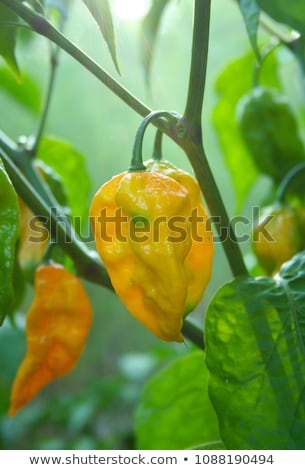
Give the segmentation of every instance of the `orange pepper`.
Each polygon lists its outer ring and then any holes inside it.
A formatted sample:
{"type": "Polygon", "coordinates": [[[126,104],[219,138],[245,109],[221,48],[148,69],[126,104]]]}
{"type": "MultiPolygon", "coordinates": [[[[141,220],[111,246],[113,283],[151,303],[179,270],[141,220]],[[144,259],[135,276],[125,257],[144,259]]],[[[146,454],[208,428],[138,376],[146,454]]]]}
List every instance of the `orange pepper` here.
{"type": "Polygon", "coordinates": [[[92,322],[92,311],[90,302],[85,290],[79,280],[62,266],[56,263],[41,266],[36,270],[35,279],[35,297],[27,315],[26,326],[27,352],[24,359],[19,368],[12,387],[9,415],[14,416],[17,411],[31,400],[42,388],[55,379],[70,372],[77,362],[83,350],[92,322]]]}

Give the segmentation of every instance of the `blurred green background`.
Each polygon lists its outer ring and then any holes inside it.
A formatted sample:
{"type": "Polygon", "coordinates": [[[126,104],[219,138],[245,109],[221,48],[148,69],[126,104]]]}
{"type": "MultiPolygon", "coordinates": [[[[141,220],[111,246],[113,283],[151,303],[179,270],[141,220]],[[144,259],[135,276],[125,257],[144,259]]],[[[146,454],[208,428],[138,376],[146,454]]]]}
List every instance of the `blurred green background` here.
{"type": "MultiPolygon", "coordinates": [[[[85,351],[78,365],[70,375],[57,381],[51,385],[13,419],[7,418],[8,397],[13,377],[24,353],[24,314],[32,296],[30,287],[25,302],[17,316],[17,326],[14,330],[7,322],[0,331],[0,354],[1,360],[0,389],[0,449],[126,449],[134,447],[132,417],[145,379],[173,358],[188,354],[193,346],[187,342],[181,345],[162,343],[130,316],[121,303],[113,294],[100,287],[85,284],[94,305],[95,320],[85,351]]],[[[88,171],[92,180],[91,195],[114,174],[124,171],[129,165],[134,137],[141,118],[66,54],[62,52],[52,104],[45,132],[68,141],[86,157],[88,171]]],[[[152,108],[183,111],[187,89],[191,47],[192,1],[175,1],[167,7],[158,39],[152,68],[151,87],[147,89],[139,57],[139,20],[125,20],[115,17],[116,42],[122,78],[118,76],[96,25],[82,2],[72,2],[71,15],[64,32],[76,43],[112,74],[133,93],[152,108]]],[[[228,62],[250,50],[240,14],[235,4],[226,0],[215,0],[212,4],[211,37],[203,119],[205,149],[230,215],[234,215],[235,195],[211,121],[211,113],[217,101],[214,89],[215,78],[228,62]]],[[[16,139],[21,135],[31,135],[37,127],[37,117],[0,88],[0,127],[12,138],[16,139]]],[[[45,88],[48,71],[48,42],[40,37],[18,43],[17,53],[20,68],[34,79],[41,89],[45,88]]],[[[219,243],[216,247],[213,277],[204,299],[192,316],[195,322],[202,324],[205,309],[210,297],[231,275],[219,243]]],[[[182,168],[191,171],[190,165],[182,152],[168,140],[164,138],[164,156],[182,168]]],[[[150,157],[154,132],[149,129],[145,143],[145,157],[150,157]]]]}

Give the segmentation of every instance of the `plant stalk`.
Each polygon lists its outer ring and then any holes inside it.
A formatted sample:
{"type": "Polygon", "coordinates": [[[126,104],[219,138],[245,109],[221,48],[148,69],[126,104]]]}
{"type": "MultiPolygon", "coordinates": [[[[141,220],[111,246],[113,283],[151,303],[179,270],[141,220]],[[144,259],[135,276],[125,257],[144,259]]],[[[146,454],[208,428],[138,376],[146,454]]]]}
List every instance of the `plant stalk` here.
{"type": "Polygon", "coordinates": [[[233,228],[231,224],[222,199],[204,151],[203,147],[199,145],[195,145],[193,140],[188,135],[182,142],[184,150],[187,155],[194,170],[195,174],[212,216],[210,220],[215,226],[219,236],[219,240],[222,244],[232,272],[234,276],[245,275],[249,275],[233,228]]]}
{"type": "Polygon", "coordinates": [[[58,58],[60,49],[57,45],[55,48],[51,47],[50,58],[50,69],[45,99],[39,123],[37,132],[35,136],[34,141],[28,152],[31,157],[37,156],[38,148],[45,129],[46,122],[50,107],[55,82],[56,74],[58,67],[58,58]]]}
{"type": "Polygon", "coordinates": [[[185,135],[178,143],[184,150],[188,157],[193,168],[217,230],[232,272],[235,276],[248,274],[238,242],[216,183],[208,162],[202,142],[202,137],[201,118],[206,78],[209,37],[210,7],[210,0],[195,0],[193,37],[191,67],[190,73],[188,95],[184,115],[182,120],[182,124],[185,130],[185,135]]]}
{"type": "Polygon", "coordinates": [[[194,129],[200,125],[206,76],[207,62],[209,39],[210,8],[211,4],[211,0],[195,0],[193,33],[192,48],[191,63],[189,81],[189,85],[184,116],[184,120],[187,121],[189,126],[194,129]]]}

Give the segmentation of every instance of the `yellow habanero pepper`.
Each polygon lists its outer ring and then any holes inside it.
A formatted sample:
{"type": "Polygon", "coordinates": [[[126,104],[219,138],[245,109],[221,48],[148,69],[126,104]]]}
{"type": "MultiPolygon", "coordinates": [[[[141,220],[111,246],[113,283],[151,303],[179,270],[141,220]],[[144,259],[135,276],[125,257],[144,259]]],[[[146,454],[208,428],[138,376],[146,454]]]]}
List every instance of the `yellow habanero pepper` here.
{"type": "Polygon", "coordinates": [[[213,249],[212,234],[207,228],[203,222],[198,232],[202,237],[200,242],[192,240],[191,219],[192,209],[198,207],[198,216],[202,216],[206,222],[207,217],[200,200],[199,191],[195,181],[191,176],[181,172],[181,178],[185,186],[172,177],[152,171],[140,171],[120,174],[114,177],[100,188],[93,200],[90,211],[90,216],[98,252],[108,271],[114,289],[129,311],[133,315],[158,337],[166,341],[183,341],[181,330],[184,316],[197,305],[210,278],[213,249]]]}
{"type": "Polygon", "coordinates": [[[76,364],[83,350],[92,322],[92,311],[89,299],[80,281],[59,264],[54,263],[41,266],[36,270],[35,279],[35,297],[27,315],[26,326],[27,349],[26,355],[17,372],[13,385],[11,395],[11,404],[9,415],[14,416],[17,411],[31,400],[42,388],[55,379],[68,373],[76,364]]]}
{"type": "Polygon", "coordinates": [[[166,341],[183,341],[181,330],[187,292],[186,285],[186,275],[183,263],[189,251],[191,244],[190,231],[187,219],[190,209],[190,198],[186,189],[173,179],[152,172],[141,171],[120,174],[114,177],[100,188],[93,200],[90,211],[90,217],[95,237],[98,252],[108,271],[114,289],[129,311],[158,337],[166,341]],[[178,214],[181,218],[180,226],[182,234],[179,241],[174,227],[169,227],[171,218],[178,214]]]}
{"type": "Polygon", "coordinates": [[[211,276],[214,250],[213,240],[213,236],[207,214],[201,198],[200,189],[197,180],[190,174],[176,167],[171,163],[165,160],[151,160],[143,162],[148,170],[157,172],[172,178],[178,182],[188,190],[191,201],[191,213],[190,218],[192,243],[188,254],[185,260],[184,265],[187,275],[188,291],[186,305],[184,314],[185,316],[195,308],[202,297],[211,276]]]}

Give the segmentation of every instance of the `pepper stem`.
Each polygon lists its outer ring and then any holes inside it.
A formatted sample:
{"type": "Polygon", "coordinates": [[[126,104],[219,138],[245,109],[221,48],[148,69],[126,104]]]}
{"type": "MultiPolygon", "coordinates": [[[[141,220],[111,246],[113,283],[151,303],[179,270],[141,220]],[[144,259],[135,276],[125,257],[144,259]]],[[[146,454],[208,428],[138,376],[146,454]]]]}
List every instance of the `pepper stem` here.
{"type": "Polygon", "coordinates": [[[157,129],[155,137],[154,145],[153,154],[152,156],[153,160],[159,161],[162,160],[162,142],[163,132],[159,129],[157,129]]]}
{"type": "Polygon", "coordinates": [[[292,168],[285,176],[281,182],[279,187],[278,190],[276,199],[279,204],[282,205],[284,204],[285,200],[286,193],[289,186],[296,176],[301,172],[305,170],[305,163],[301,163],[292,168]]]}
{"type": "Polygon", "coordinates": [[[138,128],[135,138],[132,157],[131,164],[128,171],[132,172],[137,171],[144,171],[147,169],[143,163],[142,150],[144,136],[146,129],[148,125],[152,120],[156,120],[157,118],[164,117],[171,120],[177,120],[178,114],[174,112],[160,110],[158,111],[153,111],[146,116],[143,120],[138,128]]]}

